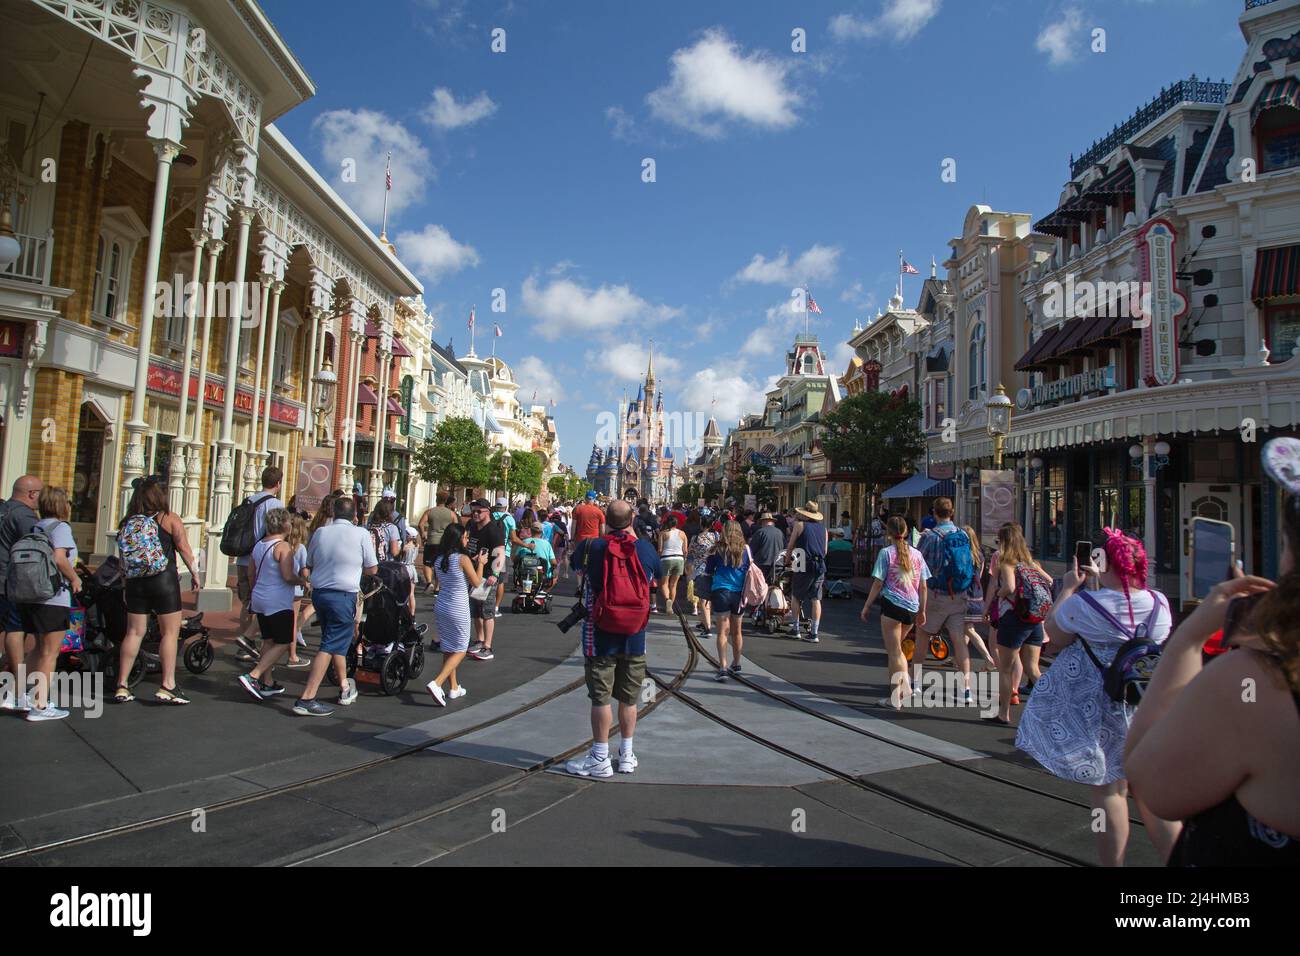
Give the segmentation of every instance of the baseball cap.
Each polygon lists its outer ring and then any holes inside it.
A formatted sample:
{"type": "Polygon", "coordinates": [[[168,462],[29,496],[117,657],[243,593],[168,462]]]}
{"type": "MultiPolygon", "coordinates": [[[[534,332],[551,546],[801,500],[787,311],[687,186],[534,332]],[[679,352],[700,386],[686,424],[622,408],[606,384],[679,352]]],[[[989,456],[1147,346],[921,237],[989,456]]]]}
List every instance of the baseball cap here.
{"type": "Polygon", "coordinates": [[[473,500],[470,504],[471,509],[490,509],[491,505],[486,499],[480,498],[473,500]]]}
{"type": "Polygon", "coordinates": [[[497,499],[496,503],[496,507],[503,508],[507,507],[507,502],[503,499],[497,499]]]}
{"type": "Polygon", "coordinates": [[[589,490],[586,494],[586,498],[589,500],[593,500],[597,498],[597,493],[593,490],[589,490]]]}
{"type": "Polygon", "coordinates": [[[396,495],[394,489],[390,487],[385,487],[382,492],[381,497],[385,499],[395,499],[396,495]]]}

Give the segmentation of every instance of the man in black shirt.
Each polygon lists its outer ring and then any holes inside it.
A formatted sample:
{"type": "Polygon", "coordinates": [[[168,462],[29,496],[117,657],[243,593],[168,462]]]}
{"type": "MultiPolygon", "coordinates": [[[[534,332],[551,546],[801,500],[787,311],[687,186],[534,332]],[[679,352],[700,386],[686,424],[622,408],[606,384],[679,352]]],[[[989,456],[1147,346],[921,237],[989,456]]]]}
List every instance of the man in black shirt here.
{"type": "Polygon", "coordinates": [[[775,565],[784,548],[785,541],[784,537],[774,524],[774,516],[770,513],[764,512],[759,519],[759,525],[755,530],[750,541],[750,547],[754,562],[761,568],[770,586],[773,580],[775,565]]]}
{"type": "Polygon", "coordinates": [[[507,559],[505,547],[506,537],[503,524],[493,519],[489,502],[485,499],[477,499],[471,503],[471,514],[468,526],[469,534],[467,552],[472,559],[481,553],[486,553],[489,557],[485,582],[488,586],[488,593],[484,600],[469,599],[474,635],[467,655],[483,661],[494,659],[492,644],[497,604],[497,583],[503,574],[507,559]]]}
{"type": "MultiPolygon", "coordinates": [[[[19,612],[2,594],[7,579],[10,550],[15,543],[33,529],[39,519],[35,510],[44,483],[39,477],[24,474],[14,482],[11,499],[0,504],[0,625],[4,633],[4,669],[17,676],[25,655],[25,637],[19,612]]],[[[14,696],[0,699],[0,709],[24,708],[25,688],[15,685],[14,696]]]]}

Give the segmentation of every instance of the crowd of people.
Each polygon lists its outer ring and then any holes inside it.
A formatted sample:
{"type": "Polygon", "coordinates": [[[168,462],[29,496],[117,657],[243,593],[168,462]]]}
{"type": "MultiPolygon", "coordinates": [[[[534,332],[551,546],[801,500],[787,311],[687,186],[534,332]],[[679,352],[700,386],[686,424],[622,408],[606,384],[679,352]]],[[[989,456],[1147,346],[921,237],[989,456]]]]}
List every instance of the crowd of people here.
{"type": "MultiPolygon", "coordinates": [[[[878,606],[891,690],[879,705],[898,710],[918,691],[910,669],[924,667],[933,637],[945,637],[969,703],[974,658],[998,674],[997,712],[982,719],[1016,730],[1015,745],[1056,777],[1086,786],[1103,826],[1093,826],[1102,864],[1122,865],[1129,836],[1130,798],[1161,857],[1181,865],[1300,862],[1300,639],[1300,440],[1278,439],[1265,446],[1264,469],[1283,491],[1281,574],[1276,582],[1240,574],[1220,584],[1177,627],[1169,598],[1152,587],[1144,544],[1124,531],[1105,529],[1086,563],[1077,558],[1058,584],[1034,558],[1018,523],[1003,524],[988,555],[973,529],[955,524],[952,501],[939,497],[921,525],[883,512],[857,531],[874,554],[862,621],[878,606]],[[1145,668],[1133,665],[1135,646],[1145,656],[1145,668]]],[[[567,766],[575,774],[600,777],[635,771],[634,730],[646,669],[646,627],[654,613],[698,614],[697,631],[717,639],[718,682],[743,672],[744,625],[782,574],[787,574],[789,630],[800,641],[818,643],[828,558],[855,539],[847,514],[833,527],[814,502],[788,513],[599,500],[593,491],[574,507],[471,498],[459,506],[445,493],[409,527],[390,490],[363,516],[355,494],[333,491],[310,516],[281,498],[282,473],[270,466],[261,475],[262,490],[239,506],[226,527],[237,556],[231,585],[239,604],[239,659],[251,665],[237,680],[259,702],[286,692],[274,678],[277,665],[309,669],[293,713],[328,717],[334,710],[317,696],[332,667],[346,708],[359,698],[348,660],[357,640],[367,580],[385,563],[401,567],[411,585],[404,601],[414,621],[416,588],[433,593],[437,645],[443,660],[426,689],[438,707],[468,694],[459,672],[464,660],[493,661],[495,623],[516,562],[526,558],[546,589],[574,571],[593,739],[589,752],[567,766]],[[316,656],[300,655],[303,626],[314,617],[322,632],[316,656]],[[608,749],[615,700],[621,742],[616,765],[608,749]]],[[[0,621],[4,629],[4,668],[17,674],[24,666],[33,687],[0,700],[35,723],[68,716],[49,696],[50,680],[82,584],[66,491],[24,474],[0,508],[0,621]]],[[[189,703],[176,678],[182,599],[180,563],[199,588],[195,556],[159,477],[137,479],[117,537],[127,625],[119,650],[113,700],[131,702],[130,674],[152,614],[157,620],[161,677],[154,700],[175,706],[189,703]]]]}

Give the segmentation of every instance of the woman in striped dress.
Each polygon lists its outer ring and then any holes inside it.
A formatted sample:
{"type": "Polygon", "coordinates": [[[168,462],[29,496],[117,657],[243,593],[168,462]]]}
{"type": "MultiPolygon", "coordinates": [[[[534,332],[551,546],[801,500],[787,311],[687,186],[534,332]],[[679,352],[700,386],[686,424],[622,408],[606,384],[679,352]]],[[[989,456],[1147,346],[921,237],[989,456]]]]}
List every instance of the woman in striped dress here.
{"type": "Polygon", "coordinates": [[[469,534],[466,525],[450,524],[443,534],[434,563],[439,589],[434,611],[440,647],[443,654],[443,665],[437,676],[426,687],[439,706],[446,706],[448,694],[443,691],[442,684],[450,679],[450,699],[463,697],[468,692],[457,681],[457,667],[464,658],[469,645],[471,628],[468,590],[481,584],[483,563],[488,559],[485,553],[472,559],[465,553],[469,534]]]}

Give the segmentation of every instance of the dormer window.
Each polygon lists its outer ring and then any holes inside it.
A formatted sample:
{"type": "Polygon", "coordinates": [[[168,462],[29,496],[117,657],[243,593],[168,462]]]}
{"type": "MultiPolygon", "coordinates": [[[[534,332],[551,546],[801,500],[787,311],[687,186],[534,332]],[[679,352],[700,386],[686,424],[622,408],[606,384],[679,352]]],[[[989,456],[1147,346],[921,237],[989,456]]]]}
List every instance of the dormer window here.
{"type": "Polygon", "coordinates": [[[1300,109],[1288,106],[1268,109],[1259,116],[1254,129],[1257,146],[1260,171],[1265,173],[1300,166],[1300,109]]]}
{"type": "Polygon", "coordinates": [[[812,355],[809,353],[805,353],[802,360],[803,375],[812,375],[814,372],[814,363],[812,355]]]}

